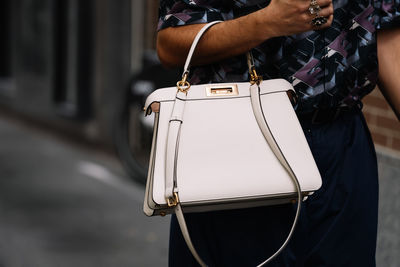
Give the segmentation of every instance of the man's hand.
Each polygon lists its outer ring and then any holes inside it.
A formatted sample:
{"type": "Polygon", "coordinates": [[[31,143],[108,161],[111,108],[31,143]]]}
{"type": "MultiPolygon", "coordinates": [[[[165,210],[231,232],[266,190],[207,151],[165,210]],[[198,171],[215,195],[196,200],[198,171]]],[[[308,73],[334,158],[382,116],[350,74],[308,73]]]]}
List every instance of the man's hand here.
{"type": "Polygon", "coordinates": [[[266,29],[268,26],[268,34],[273,37],[282,36],[286,36],[314,30],[321,29],[328,27],[332,24],[334,8],[333,7],[332,0],[317,0],[318,4],[321,8],[318,15],[327,18],[327,22],[321,26],[317,27],[312,25],[311,22],[315,15],[311,15],[309,10],[310,4],[310,0],[272,0],[269,6],[259,11],[264,18],[266,29]]]}
{"type": "Polygon", "coordinates": [[[379,87],[386,99],[388,101],[400,122],[400,28],[398,29],[394,29],[388,30],[378,31],[377,47],[378,51],[379,71],[379,79],[378,83],[379,87]]]}

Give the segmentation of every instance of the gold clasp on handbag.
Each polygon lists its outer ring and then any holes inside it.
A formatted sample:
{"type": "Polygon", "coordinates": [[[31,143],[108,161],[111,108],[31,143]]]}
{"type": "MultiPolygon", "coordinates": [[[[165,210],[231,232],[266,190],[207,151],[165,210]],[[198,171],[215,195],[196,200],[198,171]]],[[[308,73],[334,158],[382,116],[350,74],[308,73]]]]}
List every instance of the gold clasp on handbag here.
{"type": "Polygon", "coordinates": [[[249,72],[250,76],[250,84],[252,85],[256,84],[258,85],[260,84],[262,80],[262,76],[259,76],[256,71],[254,66],[252,66],[249,72]]]}
{"type": "Polygon", "coordinates": [[[186,71],[182,77],[182,80],[177,82],[177,86],[178,90],[186,94],[189,89],[191,85],[190,84],[187,80],[188,75],[188,71],[187,73],[186,71]]]}
{"type": "Polygon", "coordinates": [[[237,85],[235,84],[230,85],[225,84],[223,85],[219,85],[207,86],[206,89],[206,94],[208,97],[215,96],[226,96],[237,95],[239,94],[237,85]]]}
{"type": "Polygon", "coordinates": [[[166,199],[168,207],[174,207],[178,204],[179,200],[178,193],[176,192],[175,191],[173,197],[171,197],[166,199]]]}

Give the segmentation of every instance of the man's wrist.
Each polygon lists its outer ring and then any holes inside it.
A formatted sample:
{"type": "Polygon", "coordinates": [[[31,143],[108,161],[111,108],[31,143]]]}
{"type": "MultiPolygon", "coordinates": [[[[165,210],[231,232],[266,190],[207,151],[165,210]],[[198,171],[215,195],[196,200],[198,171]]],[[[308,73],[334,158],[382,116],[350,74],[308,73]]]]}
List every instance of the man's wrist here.
{"type": "Polygon", "coordinates": [[[273,19],[272,10],[269,6],[261,10],[255,12],[249,15],[253,21],[252,26],[255,34],[259,39],[260,37],[260,41],[264,41],[271,38],[279,36],[279,31],[276,26],[277,26],[275,21],[273,19]]]}

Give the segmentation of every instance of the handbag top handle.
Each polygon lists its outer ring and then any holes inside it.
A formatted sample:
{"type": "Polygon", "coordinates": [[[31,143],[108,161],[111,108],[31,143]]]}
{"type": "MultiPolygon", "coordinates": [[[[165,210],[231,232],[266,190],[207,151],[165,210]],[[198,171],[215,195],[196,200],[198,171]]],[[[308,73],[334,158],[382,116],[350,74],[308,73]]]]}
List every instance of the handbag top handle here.
{"type": "Polygon", "coordinates": [[[204,33],[206,31],[212,26],[221,22],[223,21],[215,21],[205,25],[198,33],[195,38],[190,48],[184,67],[184,69],[182,74],[182,78],[186,75],[190,74],[189,73],[189,69],[192,57],[195,50],[200,39],[204,33]]]}
{"type": "MultiPolygon", "coordinates": [[[[214,21],[207,24],[199,31],[194,40],[191,46],[187,57],[185,63],[182,75],[182,80],[177,82],[177,86],[180,91],[185,92],[190,88],[190,84],[187,80],[189,73],[190,64],[192,59],[192,57],[200,39],[204,33],[206,31],[212,26],[221,22],[223,21],[214,21]]],[[[247,55],[247,62],[249,70],[250,79],[250,83],[253,84],[259,84],[263,78],[257,74],[255,68],[254,60],[251,51],[250,51],[246,53],[247,55]]]]}

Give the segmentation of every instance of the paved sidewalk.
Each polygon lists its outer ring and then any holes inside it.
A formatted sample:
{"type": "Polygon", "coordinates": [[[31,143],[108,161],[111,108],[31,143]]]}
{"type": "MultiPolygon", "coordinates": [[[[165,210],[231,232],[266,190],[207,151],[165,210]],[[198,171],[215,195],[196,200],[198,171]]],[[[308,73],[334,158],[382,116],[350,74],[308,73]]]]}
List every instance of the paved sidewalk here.
{"type": "Polygon", "coordinates": [[[116,159],[104,153],[94,152],[59,139],[51,134],[31,129],[19,124],[11,123],[0,119],[0,267],[84,267],[167,266],[167,247],[169,218],[148,218],[142,213],[143,188],[128,181],[122,169],[116,159]]]}
{"type": "Polygon", "coordinates": [[[396,156],[396,157],[381,153],[378,148],[378,160],[380,180],[379,198],[380,196],[379,208],[378,235],[377,254],[377,267],[400,267],[400,157],[396,156]]]}
{"type": "MultiPolygon", "coordinates": [[[[18,122],[5,120],[0,115],[0,267],[106,267],[145,266],[156,267],[167,266],[167,250],[169,218],[146,218],[142,211],[143,187],[129,181],[119,163],[113,156],[79,146],[37,129],[32,129],[18,122]]],[[[400,267],[400,172],[400,162],[398,158],[379,155],[381,180],[380,193],[381,197],[378,251],[377,255],[378,267],[400,267]]]]}

